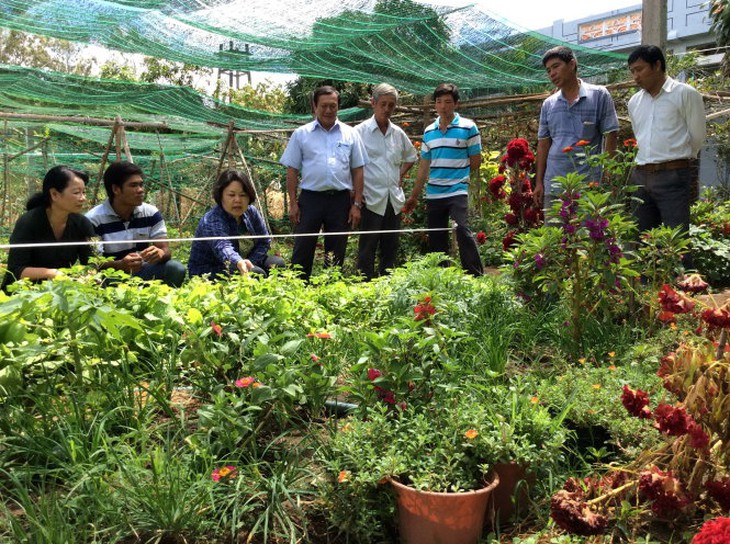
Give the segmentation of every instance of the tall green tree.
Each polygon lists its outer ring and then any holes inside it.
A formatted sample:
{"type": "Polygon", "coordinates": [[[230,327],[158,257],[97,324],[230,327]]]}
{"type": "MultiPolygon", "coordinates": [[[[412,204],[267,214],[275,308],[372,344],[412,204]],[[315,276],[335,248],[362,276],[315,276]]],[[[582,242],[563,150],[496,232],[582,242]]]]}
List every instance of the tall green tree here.
{"type": "Polygon", "coordinates": [[[35,68],[40,68],[88,76],[96,62],[95,58],[88,56],[85,51],[87,47],[64,40],[25,33],[18,31],[0,29],[0,63],[35,68]]]}

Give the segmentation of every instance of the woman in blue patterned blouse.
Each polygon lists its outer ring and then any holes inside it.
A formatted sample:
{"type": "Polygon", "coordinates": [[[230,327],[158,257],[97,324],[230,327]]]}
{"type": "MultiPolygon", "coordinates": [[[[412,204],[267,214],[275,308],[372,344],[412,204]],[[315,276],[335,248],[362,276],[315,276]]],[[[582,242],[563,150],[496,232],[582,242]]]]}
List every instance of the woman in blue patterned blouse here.
{"type": "Polygon", "coordinates": [[[195,240],[192,245],[188,266],[189,276],[208,274],[213,278],[225,277],[237,273],[244,275],[251,273],[267,275],[270,268],[284,266],[282,257],[267,255],[271,245],[271,239],[262,215],[252,204],[256,201],[256,193],[249,178],[236,170],[227,170],[220,175],[213,189],[213,197],[217,205],[207,212],[201,219],[195,233],[196,238],[235,236],[263,236],[254,239],[238,238],[211,240],[195,240]]]}

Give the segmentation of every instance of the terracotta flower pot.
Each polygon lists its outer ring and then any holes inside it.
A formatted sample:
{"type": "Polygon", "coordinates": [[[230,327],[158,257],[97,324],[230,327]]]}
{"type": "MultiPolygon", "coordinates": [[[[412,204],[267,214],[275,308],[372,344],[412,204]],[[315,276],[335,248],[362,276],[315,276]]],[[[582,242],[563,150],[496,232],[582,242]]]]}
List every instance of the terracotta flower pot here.
{"type": "Polygon", "coordinates": [[[480,490],[457,493],[440,493],[420,491],[395,481],[391,482],[397,494],[401,542],[405,544],[477,544],[482,532],[486,510],[490,494],[499,482],[499,477],[492,472],[490,484],[480,490]]]}
{"type": "Polygon", "coordinates": [[[534,483],[534,475],[528,474],[525,466],[514,463],[497,463],[492,468],[499,478],[499,484],[490,496],[489,507],[489,512],[493,527],[500,526],[512,521],[514,515],[519,513],[526,506],[528,498],[528,492],[526,484],[534,483]]]}

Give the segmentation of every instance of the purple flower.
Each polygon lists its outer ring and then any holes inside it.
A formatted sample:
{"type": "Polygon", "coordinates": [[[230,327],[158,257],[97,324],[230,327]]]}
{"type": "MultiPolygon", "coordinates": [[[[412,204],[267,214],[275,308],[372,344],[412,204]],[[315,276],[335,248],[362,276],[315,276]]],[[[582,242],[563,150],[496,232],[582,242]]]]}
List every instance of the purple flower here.
{"type": "Polygon", "coordinates": [[[615,243],[615,238],[611,237],[611,238],[606,239],[607,248],[610,258],[610,262],[618,264],[620,260],[623,255],[621,248],[615,243]]]}
{"type": "Polygon", "coordinates": [[[544,256],[540,253],[536,254],[535,254],[534,258],[537,269],[540,270],[544,267],[545,263],[545,261],[544,256]]]}
{"type": "Polygon", "coordinates": [[[606,237],[605,229],[607,228],[609,223],[606,219],[599,218],[595,220],[591,219],[587,219],[584,224],[589,231],[590,238],[597,241],[603,241],[606,237]]]}
{"type": "Polygon", "coordinates": [[[562,226],[564,231],[567,235],[571,235],[575,234],[577,229],[576,225],[568,223],[562,226]]]}

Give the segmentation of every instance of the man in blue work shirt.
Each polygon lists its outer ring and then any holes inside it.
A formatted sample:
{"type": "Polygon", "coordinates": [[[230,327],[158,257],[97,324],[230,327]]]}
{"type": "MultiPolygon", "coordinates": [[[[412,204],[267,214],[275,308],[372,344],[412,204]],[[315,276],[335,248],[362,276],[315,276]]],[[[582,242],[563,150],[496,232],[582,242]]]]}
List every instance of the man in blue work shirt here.
{"type": "MultiPolygon", "coordinates": [[[[462,117],[455,112],[459,101],[459,91],[454,84],[442,83],[435,89],[433,96],[437,119],[425,129],[422,141],[420,165],[413,190],[404,207],[405,213],[410,213],[415,207],[422,188],[426,186],[427,225],[430,229],[447,229],[449,217],[457,224],[456,235],[462,267],[473,276],[482,276],[483,269],[475,238],[468,225],[468,186],[472,176],[478,184],[479,167],[481,163],[481,139],[477,126],[472,120],[462,117]]],[[[429,233],[429,251],[449,254],[449,230],[429,233]]]]}
{"type": "Polygon", "coordinates": [[[584,82],[577,77],[577,61],[572,50],[565,46],[557,46],[547,51],[543,56],[542,62],[551,81],[559,90],[544,101],[541,108],[538,135],[534,200],[537,206],[550,208],[551,181],[572,171],[588,175],[587,181],[601,182],[601,168],[592,169],[574,155],[577,151],[595,154],[602,153],[605,138],[605,151],[611,154],[616,150],[619,125],[613,100],[605,87],[584,82]],[[573,147],[581,141],[580,149],[573,147]]]}
{"type": "MultiPolygon", "coordinates": [[[[325,232],[346,232],[351,228],[356,228],[360,220],[363,203],[363,167],[368,161],[366,150],[356,130],[337,119],[340,98],[337,90],[330,86],[323,86],[313,92],[312,103],[315,119],[295,130],[280,160],[281,164],[287,167],[287,188],[289,199],[289,217],[297,234],[325,232]],[[297,186],[300,191],[297,199],[297,186]]],[[[292,265],[300,268],[303,279],[311,277],[317,236],[302,236],[295,239],[292,257],[292,265]]],[[[325,236],[325,266],[343,265],[348,235],[344,234],[335,236],[325,236]]]]}

